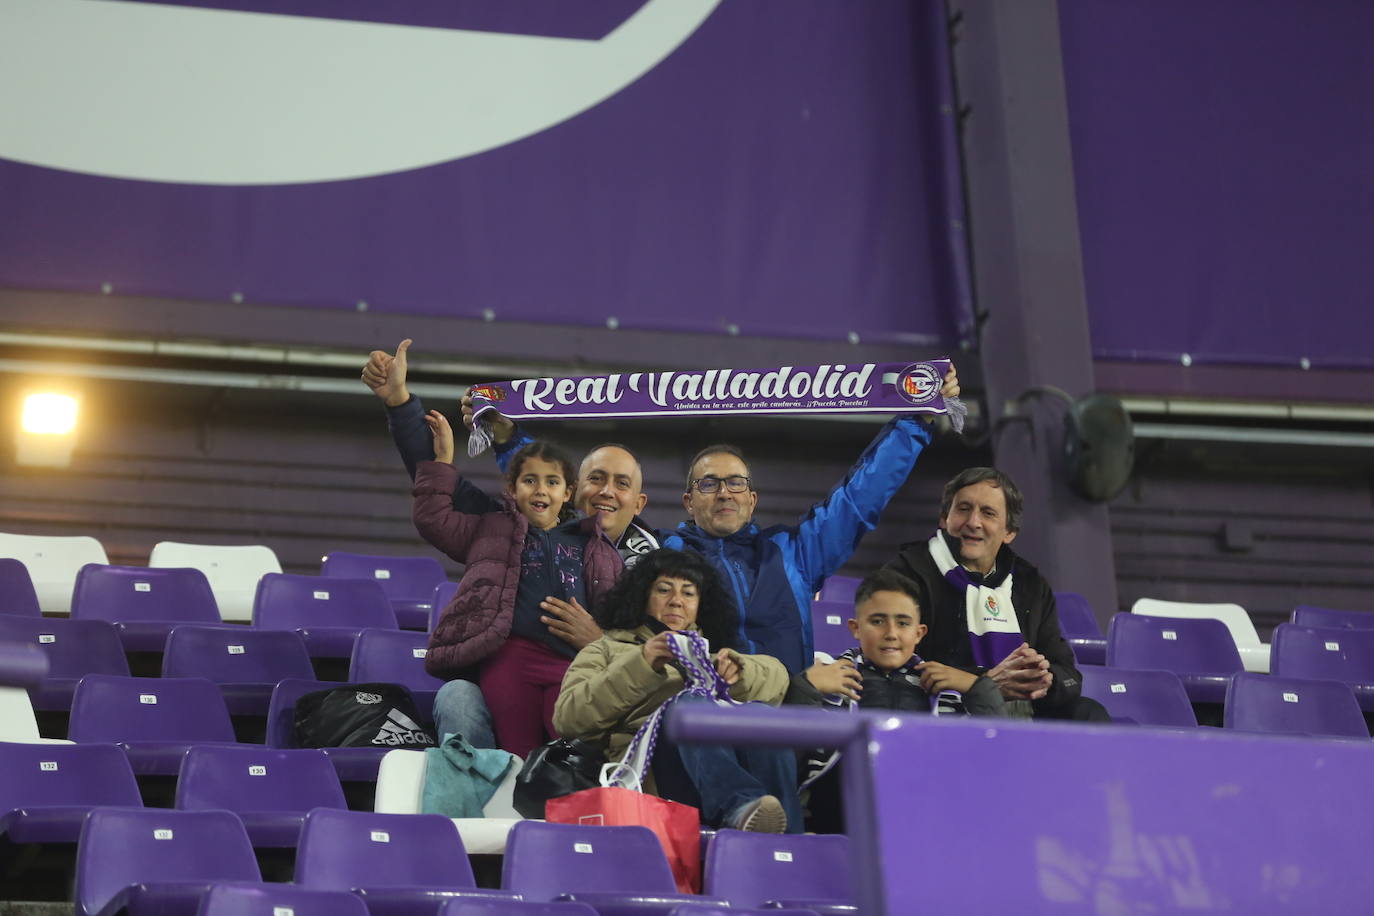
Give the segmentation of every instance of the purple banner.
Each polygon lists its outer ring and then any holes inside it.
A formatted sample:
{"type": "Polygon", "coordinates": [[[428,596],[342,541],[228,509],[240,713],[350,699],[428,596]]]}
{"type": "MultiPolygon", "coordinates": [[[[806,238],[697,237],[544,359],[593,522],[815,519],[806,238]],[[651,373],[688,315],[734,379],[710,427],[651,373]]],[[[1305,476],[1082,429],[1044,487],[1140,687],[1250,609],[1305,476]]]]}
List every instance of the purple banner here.
{"type": "Polygon", "coordinates": [[[1374,70],[1368,39],[1374,32],[1374,5],[1364,0],[1331,0],[1315,5],[1282,0],[1119,0],[1058,4],[1093,352],[1099,359],[1278,364],[1299,368],[1374,366],[1368,342],[1374,324],[1367,301],[1374,282],[1373,182],[1369,179],[1374,127],[1368,108],[1374,70]]]}
{"type": "Polygon", "coordinates": [[[28,0],[0,6],[0,144],[0,286],[477,319],[500,325],[530,323],[942,346],[968,337],[972,311],[961,272],[960,194],[942,3],[805,0],[600,0],[465,4],[336,2],[212,0],[187,4],[28,0]]]}
{"type": "Polygon", "coordinates": [[[949,358],[911,363],[832,364],[815,367],[782,367],[769,369],[642,372],[571,378],[535,378],[472,386],[474,418],[492,409],[511,419],[668,416],[687,413],[766,414],[831,412],[852,413],[944,413],[948,410],[940,392],[950,364],[949,358]]]}

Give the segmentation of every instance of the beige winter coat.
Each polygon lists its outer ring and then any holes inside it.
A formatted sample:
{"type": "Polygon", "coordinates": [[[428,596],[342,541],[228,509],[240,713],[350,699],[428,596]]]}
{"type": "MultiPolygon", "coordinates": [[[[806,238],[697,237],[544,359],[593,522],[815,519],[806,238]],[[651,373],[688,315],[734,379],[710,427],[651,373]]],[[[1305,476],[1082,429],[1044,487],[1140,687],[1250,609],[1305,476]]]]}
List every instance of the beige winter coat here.
{"type": "MultiPolygon", "coordinates": [[[[647,625],[631,630],[610,630],[580,651],[565,674],[553,714],[553,725],[561,736],[601,743],[609,760],[620,760],[634,734],[657,708],[684,687],[682,675],[675,667],[665,664],[663,672],[655,672],[643,656],[642,645],[655,635],[647,625]]],[[[741,668],[741,676],[730,692],[733,698],[744,701],[760,701],[778,706],[786,693],[790,679],[784,665],[772,656],[739,654],[731,651],[741,668]]]]}

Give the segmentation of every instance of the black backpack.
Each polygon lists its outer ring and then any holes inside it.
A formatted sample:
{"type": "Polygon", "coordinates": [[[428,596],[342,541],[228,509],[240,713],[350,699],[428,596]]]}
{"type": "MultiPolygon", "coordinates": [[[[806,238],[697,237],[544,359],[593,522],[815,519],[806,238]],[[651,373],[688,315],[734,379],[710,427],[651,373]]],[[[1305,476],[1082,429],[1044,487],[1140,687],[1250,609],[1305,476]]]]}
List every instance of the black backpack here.
{"type": "Polygon", "coordinates": [[[342,747],[420,748],[436,746],[437,742],[432,732],[420,724],[418,711],[410,692],[403,686],[387,683],[352,684],[311,692],[300,697],[295,706],[294,733],[297,746],[305,748],[342,747]]]}

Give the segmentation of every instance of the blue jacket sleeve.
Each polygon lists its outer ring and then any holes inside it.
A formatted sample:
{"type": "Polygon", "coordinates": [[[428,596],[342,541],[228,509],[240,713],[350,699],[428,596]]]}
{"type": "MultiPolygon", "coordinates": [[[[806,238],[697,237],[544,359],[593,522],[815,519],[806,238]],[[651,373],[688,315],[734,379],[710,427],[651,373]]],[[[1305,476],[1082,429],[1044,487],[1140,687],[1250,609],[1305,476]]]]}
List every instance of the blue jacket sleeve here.
{"type": "Polygon", "coordinates": [[[498,466],[503,473],[507,470],[510,462],[515,453],[521,448],[535,440],[517,424],[512,436],[505,444],[494,444],[493,450],[498,466]]]}
{"type": "Polygon", "coordinates": [[[779,543],[788,554],[790,572],[808,593],[813,593],[824,580],[847,562],[863,535],[875,528],[890,499],[906,481],[919,455],[932,438],[929,427],[913,415],[905,415],[888,422],[866,449],[845,477],[821,503],[816,504],[799,524],[787,531],[779,543]]]}

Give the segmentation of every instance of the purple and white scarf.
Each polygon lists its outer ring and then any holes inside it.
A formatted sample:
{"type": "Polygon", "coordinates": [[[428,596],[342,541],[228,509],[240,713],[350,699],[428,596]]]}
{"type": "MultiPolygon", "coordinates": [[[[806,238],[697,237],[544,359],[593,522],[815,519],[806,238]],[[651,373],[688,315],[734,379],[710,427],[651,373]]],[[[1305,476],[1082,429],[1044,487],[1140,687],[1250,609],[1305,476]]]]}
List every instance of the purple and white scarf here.
{"type": "Polygon", "coordinates": [[[954,557],[942,531],[938,530],[928,543],[930,555],[947,582],[964,594],[967,625],[974,663],[983,668],[991,668],[1003,660],[1024,641],[1012,601],[1012,577],[1010,569],[1000,583],[995,586],[984,584],[982,575],[975,579],[954,557]]]}
{"type": "MultiPolygon", "coordinates": [[[[836,766],[842,755],[838,749],[818,748],[808,752],[802,761],[800,789],[806,789],[836,766]]],[[[936,716],[949,715],[967,715],[960,691],[944,690],[930,697],[931,714],[936,716]]],[[[914,669],[924,662],[917,652],[896,671],[909,685],[921,690],[920,675],[914,669]]],[[[853,647],[840,654],[833,661],[849,660],[861,671],[865,669],[878,670],[863,654],[859,647],[853,647]]],[[[822,695],[822,702],[827,706],[850,712],[858,711],[862,704],[840,695],[822,695]]]]}
{"type": "MultiPolygon", "coordinates": [[[[828,364],[815,367],[784,366],[772,369],[738,370],[730,368],[687,371],[634,372],[582,377],[545,377],[475,385],[472,389],[474,421],[490,410],[512,419],[554,418],[559,419],[715,414],[894,413],[947,414],[956,433],[962,431],[967,409],[958,398],[944,399],[940,393],[950,362],[949,358],[907,363],[828,364]]],[[[469,457],[476,457],[491,444],[484,425],[474,422],[468,445],[469,457]]]]}
{"type": "Polygon", "coordinates": [[[600,776],[601,785],[642,791],[642,783],[651,763],[664,713],[675,702],[685,696],[697,696],[723,706],[740,706],[746,704],[729,697],[729,686],[715,669],[707,640],[695,631],[675,631],[669,642],[675,659],[684,677],[684,688],[663,703],[638,730],[620,761],[604,764],[600,776]]]}

